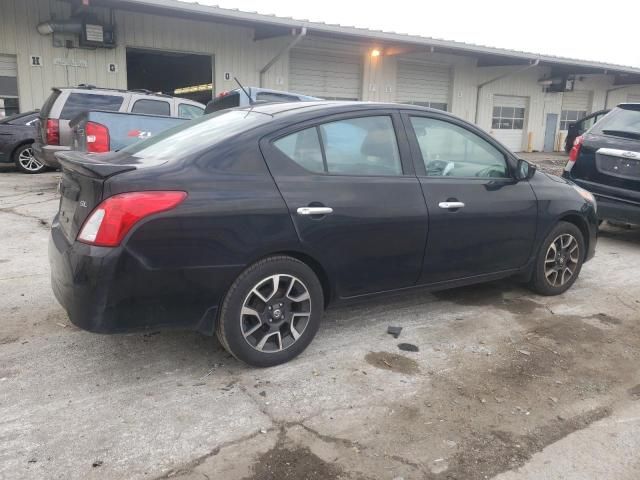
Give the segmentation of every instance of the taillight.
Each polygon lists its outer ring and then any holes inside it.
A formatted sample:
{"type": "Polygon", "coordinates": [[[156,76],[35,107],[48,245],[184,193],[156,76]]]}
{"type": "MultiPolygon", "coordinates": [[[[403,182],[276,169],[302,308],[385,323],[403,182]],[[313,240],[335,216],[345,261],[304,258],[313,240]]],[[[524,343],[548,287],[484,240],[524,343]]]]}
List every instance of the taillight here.
{"type": "Polygon", "coordinates": [[[217,98],[222,98],[230,94],[230,92],[228,91],[224,91],[220,92],[217,96],[217,98]]]}
{"type": "Polygon", "coordinates": [[[92,245],[111,247],[118,246],[126,235],[136,223],[151,215],[173,209],[187,198],[187,193],[182,191],[144,191],[142,192],[132,192],[115,195],[106,199],[98,205],[85,222],[78,236],[78,241],[92,245]]]}
{"type": "Polygon", "coordinates": [[[572,148],[569,154],[569,159],[566,165],[564,170],[567,172],[571,171],[580,154],[581,148],[584,140],[582,136],[578,136],[575,140],[572,148]]]}
{"type": "Polygon", "coordinates": [[[48,145],[60,145],[60,140],[59,121],[56,119],[47,119],[46,126],[46,140],[48,145]]]}
{"type": "Polygon", "coordinates": [[[88,152],[99,153],[108,152],[110,149],[110,137],[108,128],[101,124],[92,122],[87,122],[85,126],[86,147],[88,152]]]}

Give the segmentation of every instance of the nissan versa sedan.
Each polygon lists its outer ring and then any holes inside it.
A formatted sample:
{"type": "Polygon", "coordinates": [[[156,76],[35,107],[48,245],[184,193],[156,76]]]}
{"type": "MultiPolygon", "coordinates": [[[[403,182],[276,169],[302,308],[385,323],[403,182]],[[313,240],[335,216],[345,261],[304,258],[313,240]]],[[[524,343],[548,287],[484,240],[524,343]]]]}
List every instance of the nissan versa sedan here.
{"type": "Polygon", "coordinates": [[[301,353],[316,335],[324,309],[340,301],[413,288],[442,289],[508,277],[527,282],[539,295],[560,295],[576,281],[583,263],[593,257],[596,245],[596,203],[590,193],[561,178],[541,173],[476,127],[442,111],[402,105],[341,102],[267,104],[223,111],[193,121],[111,154],[58,153],[62,168],[60,208],[52,226],[49,250],[53,290],[74,324],[92,332],[106,333],[165,327],[182,327],[217,336],[231,354],[250,365],[264,367],[284,363],[301,353]]]}

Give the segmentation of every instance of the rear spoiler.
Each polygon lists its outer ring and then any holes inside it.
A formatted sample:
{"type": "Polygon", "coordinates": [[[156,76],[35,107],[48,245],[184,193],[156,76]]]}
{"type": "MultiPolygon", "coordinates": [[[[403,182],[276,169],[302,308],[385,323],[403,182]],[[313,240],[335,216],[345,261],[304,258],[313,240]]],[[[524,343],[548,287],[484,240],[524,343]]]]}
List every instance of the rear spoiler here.
{"type": "Polygon", "coordinates": [[[55,155],[60,162],[63,169],[81,174],[86,176],[98,178],[106,178],[116,174],[137,169],[136,165],[126,164],[108,163],[92,158],[91,154],[87,154],[80,152],[70,151],[72,152],[56,152],[55,155]]]}

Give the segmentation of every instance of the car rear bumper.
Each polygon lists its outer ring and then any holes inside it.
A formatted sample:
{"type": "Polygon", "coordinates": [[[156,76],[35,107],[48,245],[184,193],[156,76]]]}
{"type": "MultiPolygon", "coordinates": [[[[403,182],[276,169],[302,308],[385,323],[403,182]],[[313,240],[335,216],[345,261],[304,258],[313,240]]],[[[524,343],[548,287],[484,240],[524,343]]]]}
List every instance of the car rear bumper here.
{"type": "Polygon", "coordinates": [[[78,242],[69,242],[61,229],[57,217],[53,220],[49,244],[49,255],[52,289],[58,301],[67,312],[72,323],[85,330],[96,333],[117,333],[162,328],[178,328],[191,329],[213,335],[217,311],[217,306],[226,285],[238,273],[225,270],[204,268],[192,270],[150,268],[122,247],[112,248],[91,246],[78,242]]]}
{"type": "Polygon", "coordinates": [[[35,158],[42,163],[51,168],[60,168],[60,163],[56,157],[54,153],[61,152],[69,151],[72,149],[67,146],[61,146],[43,145],[39,143],[34,143],[33,148],[35,158]]]}

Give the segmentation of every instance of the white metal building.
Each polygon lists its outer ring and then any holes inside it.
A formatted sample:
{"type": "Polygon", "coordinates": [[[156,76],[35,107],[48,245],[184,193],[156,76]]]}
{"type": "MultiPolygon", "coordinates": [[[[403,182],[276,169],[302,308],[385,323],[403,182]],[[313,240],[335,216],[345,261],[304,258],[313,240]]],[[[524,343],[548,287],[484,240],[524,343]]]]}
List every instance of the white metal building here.
{"type": "Polygon", "coordinates": [[[0,0],[0,115],[41,107],[51,87],[86,83],[101,87],[142,88],[169,93],[199,92],[201,98],[237,87],[232,77],[237,77],[246,85],[260,85],[281,90],[289,90],[330,99],[349,99],[411,103],[446,110],[478,124],[514,150],[559,150],[567,124],[590,113],[627,101],[640,101],[640,68],[635,68],[511,51],[427,38],[281,18],[172,0],[0,0]]]}

